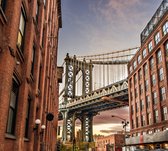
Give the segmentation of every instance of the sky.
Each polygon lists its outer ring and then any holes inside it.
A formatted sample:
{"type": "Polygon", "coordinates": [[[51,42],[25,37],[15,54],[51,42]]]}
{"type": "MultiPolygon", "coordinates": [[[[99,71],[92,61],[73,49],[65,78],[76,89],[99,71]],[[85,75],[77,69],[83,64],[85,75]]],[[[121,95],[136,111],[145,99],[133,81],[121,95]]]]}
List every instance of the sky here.
{"type": "MultiPolygon", "coordinates": [[[[69,53],[71,56],[76,55],[88,55],[109,52],[140,46],[140,34],[143,30],[163,0],[62,0],[62,27],[59,33],[58,59],[58,65],[62,65],[62,64],[67,53],[69,53]]],[[[128,108],[123,108],[118,111],[116,110],[106,112],[104,112],[94,118],[94,133],[107,132],[102,134],[111,134],[110,130],[116,130],[116,127],[122,130],[121,120],[113,118],[113,119],[108,115],[113,114],[119,115],[124,118],[128,119],[128,108]]]]}

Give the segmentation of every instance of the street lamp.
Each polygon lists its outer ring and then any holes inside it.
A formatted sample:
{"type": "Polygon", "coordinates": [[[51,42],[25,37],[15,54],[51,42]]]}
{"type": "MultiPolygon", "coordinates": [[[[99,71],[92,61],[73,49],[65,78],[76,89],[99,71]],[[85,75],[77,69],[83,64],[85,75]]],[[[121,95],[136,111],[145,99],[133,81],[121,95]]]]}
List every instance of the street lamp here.
{"type": "MultiPolygon", "coordinates": [[[[118,118],[122,120],[122,124],[124,129],[125,137],[126,139],[126,127],[128,126],[129,122],[125,119],[121,117],[116,115],[114,115],[110,116],[113,117],[118,118]]],[[[126,148],[125,149],[126,151],[126,148]]]]}
{"type": "Polygon", "coordinates": [[[122,121],[123,126],[125,134],[126,136],[126,127],[128,126],[129,122],[125,119],[121,117],[116,115],[112,115],[111,117],[115,117],[121,119],[122,121]]]}

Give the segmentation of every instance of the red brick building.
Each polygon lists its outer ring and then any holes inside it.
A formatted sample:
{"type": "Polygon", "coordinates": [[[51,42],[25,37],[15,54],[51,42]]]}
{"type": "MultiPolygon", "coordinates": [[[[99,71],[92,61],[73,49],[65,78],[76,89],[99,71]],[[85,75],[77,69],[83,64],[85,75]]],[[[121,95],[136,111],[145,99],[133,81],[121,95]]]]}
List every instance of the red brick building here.
{"type": "Polygon", "coordinates": [[[0,115],[0,151],[38,151],[43,148],[49,151],[53,151],[55,149],[57,128],[58,100],[58,83],[59,81],[57,63],[58,35],[59,29],[62,25],[61,18],[61,4],[60,0],[0,0],[0,115]],[[50,117],[52,121],[47,120],[46,115],[51,115],[50,117]],[[35,121],[40,123],[36,128],[35,121]],[[52,119],[52,114],[55,117],[52,119]]]}
{"type": "Polygon", "coordinates": [[[136,146],[137,145],[143,145],[140,147],[151,149],[159,147],[168,149],[168,136],[167,138],[168,130],[168,6],[167,8],[168,2],[167,0],[163,0],[160,6],[141,34],[141,46],[139,50],[128,65],[129,71],[128,82],[129,80],[129,100],[130,116],[130,120],[131,134],[132,138],[127,139],[127,144],[136,146]]]}
{"type": "Polygon", "coordinates": [[[106,150],[111,151],[122,151],[122,147],[124,146],[125,142],[125,135],[123,134],[111,134],[113,135],[105,136],[95,136],[94,139],[96,151],[108,151],[106,150]]]}

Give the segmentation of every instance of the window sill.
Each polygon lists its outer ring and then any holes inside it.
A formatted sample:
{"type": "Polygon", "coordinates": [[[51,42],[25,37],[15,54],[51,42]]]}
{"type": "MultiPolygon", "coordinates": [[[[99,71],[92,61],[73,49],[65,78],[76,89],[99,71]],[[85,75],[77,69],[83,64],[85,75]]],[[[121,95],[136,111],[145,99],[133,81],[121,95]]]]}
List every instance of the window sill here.
{"type": "Polygon", "coordinates": [[[7,19],[4,13],[4,12],[0,6],[0,20],[1,20],[3,24],[7,23],[7,19]]]}
{"type": "Polygon", "coordinates": [[[26,142],[29,142],[29,139],[28,138],[24,138],[25,143],[26,142]]]}
{"type": "Polygon", "coordinates": [[[6,139],[11,139],[16,140],[16,136],[15,136],[11,134],[6,133],[5,136],[6,139]]]}

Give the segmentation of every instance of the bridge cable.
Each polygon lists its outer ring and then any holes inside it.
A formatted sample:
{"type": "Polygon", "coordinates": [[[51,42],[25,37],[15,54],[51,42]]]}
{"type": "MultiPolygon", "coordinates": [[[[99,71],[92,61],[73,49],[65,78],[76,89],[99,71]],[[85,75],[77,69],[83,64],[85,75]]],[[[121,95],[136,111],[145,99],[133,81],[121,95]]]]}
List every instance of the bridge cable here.
{"type": "Polygon", "coordinates": [[[89,58],[96,57],[104,55],[109,55],[122,52],[133,50],[140,48],[138,47],[133,47],[135,48],[131,48],[118,51],[114,51],[107,53],[100,54],[92,55],[81,56],[77,56],[78,60],[80,58],[86,58],[84,59],[89,58]]]}

